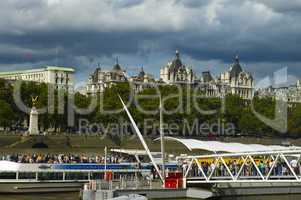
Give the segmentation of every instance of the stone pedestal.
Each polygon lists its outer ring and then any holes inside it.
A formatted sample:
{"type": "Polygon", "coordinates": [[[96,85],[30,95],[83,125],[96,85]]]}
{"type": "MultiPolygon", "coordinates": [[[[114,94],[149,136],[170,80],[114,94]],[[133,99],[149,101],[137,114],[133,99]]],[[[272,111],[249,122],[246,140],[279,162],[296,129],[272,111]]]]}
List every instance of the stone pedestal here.
{"type": "Polygon", "coordinates": [[[29,128],[28,131],[29,135],[39,135],[38,122],[38,113],[36,108],[34,107],[31,109],[30,116],[29,128]]]}

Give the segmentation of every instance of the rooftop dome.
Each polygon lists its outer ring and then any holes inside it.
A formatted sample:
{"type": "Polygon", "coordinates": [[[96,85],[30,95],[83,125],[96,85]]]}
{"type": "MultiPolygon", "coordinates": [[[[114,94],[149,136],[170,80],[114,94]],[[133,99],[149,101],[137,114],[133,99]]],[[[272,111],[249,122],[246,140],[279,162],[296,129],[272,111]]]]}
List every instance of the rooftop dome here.
{"type": "Polygon", "coordinates": [[[209,82],[213,80],[213,78],[210,72],[211,71],[205,71],[203,72],[202,73],[202,77],[204,82],[209,82]]]}
{"type": "Polygon", "coordinates": [[[241,66],[239,62],[239,57],[240,56],[236,55],[234,63],[231,65],[230,70],[230,75],[231,77],[235,77],[239,75],[239,73],[243,71],[241,66]]]}
{"type": "Polygon", "coordinates": [[[180,58],[180,54],[178,50],[176,52],[176,56],[173,60],[170,66],[170,70],[171,69],[175,71],[178,71],[178,69],[183,67],[183,66],[182,62],[180,58]]]}
{"type": "Polygon", "coordinates": [[[116,63],[113,67],[114,72],[115,71],[119,71],[122,70],[121,67],[118,62],[118,58],[116,58],[116,63]]]}

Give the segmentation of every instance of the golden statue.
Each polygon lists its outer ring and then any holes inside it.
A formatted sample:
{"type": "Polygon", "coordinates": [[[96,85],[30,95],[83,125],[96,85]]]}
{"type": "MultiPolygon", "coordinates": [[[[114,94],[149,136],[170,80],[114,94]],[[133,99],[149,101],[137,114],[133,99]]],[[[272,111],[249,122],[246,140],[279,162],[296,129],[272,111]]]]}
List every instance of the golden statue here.
{"type": "Polygon", "coordinates": [[[38,96],[34,96],[36,97],[31,97],[32,99],[32,105],[34,108],[37,104],[38,100],[38,96]]]}

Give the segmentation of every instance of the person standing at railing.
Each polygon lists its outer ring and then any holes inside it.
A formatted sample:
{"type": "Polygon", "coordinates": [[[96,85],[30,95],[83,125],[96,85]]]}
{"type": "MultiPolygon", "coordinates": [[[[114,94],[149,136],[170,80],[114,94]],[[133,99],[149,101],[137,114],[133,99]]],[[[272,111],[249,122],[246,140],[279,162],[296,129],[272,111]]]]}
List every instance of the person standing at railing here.
{"type": "Polygon", "coordinates": [[[296,174],[298,173],[297,170],[297,160],[294,159],[290,161],[290,164],[296,174]]]}
{"type": "MultiPolygon", "coordinates": [[[[215,167],[216,167],[214,162],[211,162],[210,167],[210,174],[213,172],[217,172],[215,171],[215,167]]],[[[213,174],[213,176],[216,176],[216,174],[213,174]]]]}
{"type": "Polygon", "coordinates": [[[225,168],[223,164],[220,165],[221,176],[225,176],[224,168],[225,170],[225,168]]]}
{"type": "Polygon", "coordinates": [[[235,159],[233,163],[234,167],[234,174],[232,175],[237,175],[239,170],[239,165],[235,159]]]}
{"type": "Polygon", "coordinates": [[[262,174],[264,174],[265,167],[263,161],[261,160],[258,166],[259,170],[261,173],[262,174]]]}
{"type": "Polygon", "coordinates": [[[282,169],[281,174],[282,176],[286,176],[287,174],[287,169],[284,163],[281,164],[282,169]]]}

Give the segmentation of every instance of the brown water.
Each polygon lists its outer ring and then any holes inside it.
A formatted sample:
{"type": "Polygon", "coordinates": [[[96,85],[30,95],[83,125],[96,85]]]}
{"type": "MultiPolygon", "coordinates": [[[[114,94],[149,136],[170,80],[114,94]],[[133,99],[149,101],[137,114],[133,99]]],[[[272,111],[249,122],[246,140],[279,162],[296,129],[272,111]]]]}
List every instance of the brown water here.
{"type": "MultiPolygon", "coordinates": [[[[52,193],[48,194],[28,194],[12,195],[6,194],[8,195],[0,195],[0,200],[80,200],[79,195],[79,193],[52,193]]],[[[219,198],[215,198],[211,200],[299,200],[301,199],[301,195],[268,195],[264,196],[245,196],[235,197],[219,198]]],[[[183,199],[176,199],[179,200],[185,200],[183,199]]],[[[185,199],[188,200],[192,200],[190,199],[185,199]]],[[[168,199],[163,199],[166,200],[168,199]]]]}
{"type": "Polygon", "coordinates": [[[51,193],[47,194],[23,194],[13,195],[9,194],[5,195],[0,194],[0,200],[80,200],[79,195],[79,193],[51,193]]]}
{"type": "MultiPolygon", "coordinates": [[[[80,200],[79,195],[79,193],[51,193],[47,194],[29,194],[11,195],[0,195],[0,200],[80,200]]],[[[176,199],[179,200],[185,200],[183,199],[176,199]]],[[[163,199],[166,200],[168,199],[163,199]]]]}

